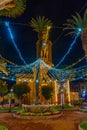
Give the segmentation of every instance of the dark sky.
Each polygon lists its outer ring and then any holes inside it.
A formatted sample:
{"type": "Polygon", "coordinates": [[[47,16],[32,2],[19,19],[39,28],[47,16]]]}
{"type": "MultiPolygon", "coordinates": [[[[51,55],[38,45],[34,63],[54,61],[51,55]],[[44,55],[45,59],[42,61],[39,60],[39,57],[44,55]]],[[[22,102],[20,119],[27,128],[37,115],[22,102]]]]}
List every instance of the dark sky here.
{"type": "MultiPolygon", "coordinates": [[[[14,35],[14,38],[17,45],[21,52],[21,53],[25,60],[28,64],[36,60],[36,47],[37,35],[34,31],[33,32],[31,27],[26,25],[21,25],[24,24],[28,24],[30,21],[32,17],[41,16],[45,16],[45,17],[50,19],[53,23],[54,28],[52,30],[50,34],[50,38],[53,43],[53,62],[55,66],[61,59],[67,51],[67,50],[69,47],[69,46],[73,40],[73,37],[70,36],[66,37],[64,35],[62,28],[56,28],[58,27],[62,27],[62,25],[67,21],[65,20],[72,17],[70,16],[76,13],[74,12],[80,12],[81,16],[87,7],[87,0],[45,0],[29,0],[29,2],[27,2],[27,6],[26,10],[23,15],[20,16],[15,19],[9,18],[5,18],[7,17],[1,18],[5,21],[9,21],[15,23],[20,23],[19,25],[15,24],[10,24],[10,26],[14,35]],[[61,33],[61,37],[60,35],[61,33]]],[[[13,45],[8,33],[7,29],[4,24],[1,26],[0,27],[0,50],[1,55],[11,61],[18,64],[23,64],[23,63],[20,59],[13,45]]],[[[79,38],[76,43],[72,50],[61,65],[69,65],[75,62],[80,58],[84,56],[84,51],[83,51],[80,38],[79,38]]],[[[85,61],[83,61],[80,65],[86,64],[85,63],[85,61]]]]}

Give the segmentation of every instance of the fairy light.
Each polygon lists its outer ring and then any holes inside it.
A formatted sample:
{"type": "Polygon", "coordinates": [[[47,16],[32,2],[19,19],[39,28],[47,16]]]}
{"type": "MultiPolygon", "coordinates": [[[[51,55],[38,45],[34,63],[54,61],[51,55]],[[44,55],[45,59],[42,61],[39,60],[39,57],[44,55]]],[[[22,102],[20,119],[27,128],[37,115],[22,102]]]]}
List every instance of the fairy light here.
{"type": "Polygon", "coordinates": [[[69,68],[73,67],[79,63],[87,57],[87,56],[85,56],[81,58],[77,61],[71,65],[64,68],[65,69],[71,69],[69,68]]]}
{"type": "Polygon", "coordinates": [[[20,58],[23,62],[26,66],[27,64],[22,56],[22,55],[16,44],[16,41],[15,43],[14,38],[10,27],[9,22],[5,22],[5,26],[7,27],[9,33],[13,44],[16,50],[17,51],[20,58]]]}
{"type": "Polygon", "coordinates": [[[30,79],[33,79],[35,75],[34,75],[35,73],[33,71],[36,67],[36,83],[38,79],[38,82],[41,75],[41,72],[44,78],[44,74],[47,80],[48,78],[50,82],[50,79],[53,80],[55,79],[56,80],[59,82],[60,82],[64,81],[63,82],[70,78],[72,79],[73,77],[75,80],[79,78],[83,78],[87,73],[87,66],[79,67],[81,68],[67,70],[63,69],[58,69],[51,67],[45,63],[45,62],[40,59],[39,59],[37,60],[33,63],[29,64],[27,68],[26,65],[22,67],[23,66],[8,66],[7,64],[7,69],[9,74],[8,76],[2,73],[4,72],[1,72],[0,74],[0,78],[13,81],[16,81],[17,78],[19,82],[19,79],[22,79],[23,83],[25,81],[30,81],[30,79]]]}
{"type": "Polygon", "coordinates": [[[59,62],[55,67],[57,68],[65,59],[66,57],[70,52],[75,44],[77,39],[79,35],[79,32],[75,37],[68,50],[61,60],[59,62]]]}

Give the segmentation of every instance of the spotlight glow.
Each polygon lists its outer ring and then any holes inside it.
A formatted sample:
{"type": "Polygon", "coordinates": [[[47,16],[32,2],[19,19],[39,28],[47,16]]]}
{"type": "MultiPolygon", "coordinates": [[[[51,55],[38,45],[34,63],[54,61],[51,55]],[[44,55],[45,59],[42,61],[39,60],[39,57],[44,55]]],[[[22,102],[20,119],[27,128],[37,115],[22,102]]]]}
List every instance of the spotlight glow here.
{"type": "Polygon", "coordinates": [[[46,46],[46,43],[41,44],[44,46],[46,46]]]}
{"type": "Polygon", "coordinates": [[[78,32],[82,33],[80,32],[82,32],[82,28],[78,28],[78,30],[77,28],[78,32]]]}

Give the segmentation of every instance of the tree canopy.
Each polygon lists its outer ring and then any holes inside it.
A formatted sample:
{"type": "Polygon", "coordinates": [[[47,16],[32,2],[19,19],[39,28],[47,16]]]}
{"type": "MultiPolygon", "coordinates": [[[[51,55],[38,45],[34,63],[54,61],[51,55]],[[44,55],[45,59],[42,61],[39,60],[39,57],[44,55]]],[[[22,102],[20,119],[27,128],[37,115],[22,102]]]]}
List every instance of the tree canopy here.
{"type": "Polygon", "coordinates": [[[21,83],[19,84],[15,84],[12,86],[14,94],[16,95],[18,99],[22,99],[25,93],[26,94],[30,92],[30,88],[28,84],[26,83],[21,83]]]}
{"type": "Polygon", "coordinates": [[[48,85],[47,86],[43,86],[42,89],[42,94],[46,100],[48,100],[52,97],[53,93],[53,87],[48,85]]]}
{"type": "Polygon", "coordinates": [[[87,9],[86,9],[83,15],[83,17],[81,17],[79,13],[75,12],[77,13],[74,15],[73,14],[71,19],[67,19],[66,23],[64,25],[63,23],[64,27],[63,30],[66,31],[64,30],[68,30],[68,34],[67,32],[66,35],[71,35],[80,33],[87,32],[87,9]]]}
{"type": "Polygon", "coordinates": [[[2,6],[4,7],[0,10],[0,16],[2,16],[15,17],[20,15],[25,11],[26,7],[26,0],[13,0],[9,2],[5,4],[5,2],[2,6]]]}
{"type": "Polygon", "coordinates": [[[50,21],[47,17],[46,19],[45,16],[41,16],[43,17],[39,16],[37,17],[35,18],[37,19],[32,18],[30,24],[30,25],[33,29],[34,31],[38,33],[38,37],[41,38],[42,33],[44,32],[42,31],[46,31],[48,34],[51,28],[52,28],[52,24],[51,19],[50,21]]]}
{"type": "Polygon", "coordinates": [[[0,95],[3,96],[8,92],[8,90],[7,83],[5,81],[1,80],[0,81],[0,95]]]}

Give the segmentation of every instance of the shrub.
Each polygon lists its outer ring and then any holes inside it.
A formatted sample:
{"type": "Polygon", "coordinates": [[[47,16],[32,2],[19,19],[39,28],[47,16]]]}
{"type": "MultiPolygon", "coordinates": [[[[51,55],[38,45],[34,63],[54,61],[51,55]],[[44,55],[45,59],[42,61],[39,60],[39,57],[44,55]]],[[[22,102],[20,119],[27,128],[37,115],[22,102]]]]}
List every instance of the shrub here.
{"type": "Polygon", "coordinates": [[[87,122],[84,122],[80,124],[80,127],[84,129],[82,130],[87,130],[87,122]]]}
{"type": "Polygon", "coordinates": [[[0,126],[0,130],[9,130],[4,126],[0,126]]]}

